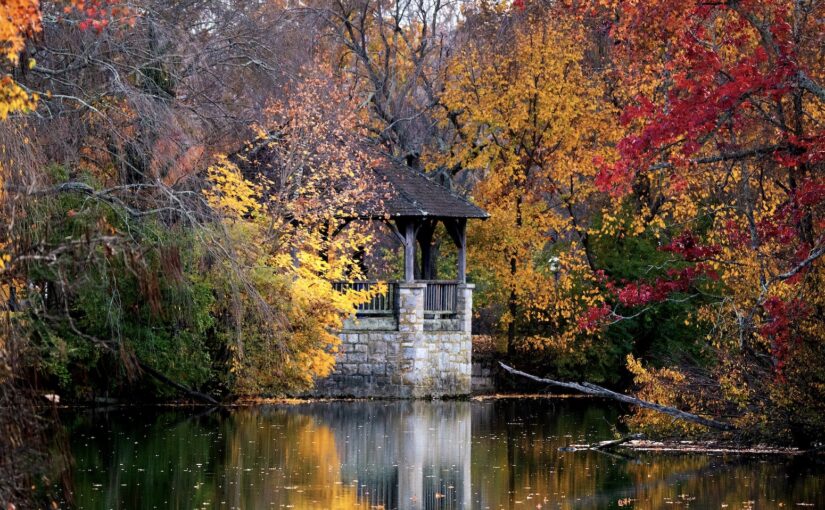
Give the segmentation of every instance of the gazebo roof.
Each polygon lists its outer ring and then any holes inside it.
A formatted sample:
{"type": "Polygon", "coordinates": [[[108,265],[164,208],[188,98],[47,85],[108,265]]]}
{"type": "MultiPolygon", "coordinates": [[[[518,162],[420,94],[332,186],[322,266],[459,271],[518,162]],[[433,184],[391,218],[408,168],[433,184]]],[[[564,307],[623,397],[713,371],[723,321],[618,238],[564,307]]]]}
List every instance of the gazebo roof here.
{"type": "Polygon", "coordinates": [[[383,198],[381,205],[367,204],[356,210],[356,215],[361,218],[398,217],[466,218],[486,219],[490,216],[483,210],[460,195],[409,166],[395,162],[388,162],[374,169],[377,179],[376,185],[382,189],[383,198]]]}
{"type": "MultiPolygon", "coordinates": [[[[487,219],[489,215],[464,197],[413,168],[398,161],[383,157],[372,170],[375,175],[374,179],[366,178],[364,198],[345,214],[345,218],[375,219],[394,218],[468,218],[487,219]]],[[[270,177],[277,174],[276,169],[280,163],[280,158],[277,148],[281,141],[279,135],[275,132],[248,144],[230,156],[230,160],[239,165],[246,177],[254,179],[259,175],[270,177]]]]}

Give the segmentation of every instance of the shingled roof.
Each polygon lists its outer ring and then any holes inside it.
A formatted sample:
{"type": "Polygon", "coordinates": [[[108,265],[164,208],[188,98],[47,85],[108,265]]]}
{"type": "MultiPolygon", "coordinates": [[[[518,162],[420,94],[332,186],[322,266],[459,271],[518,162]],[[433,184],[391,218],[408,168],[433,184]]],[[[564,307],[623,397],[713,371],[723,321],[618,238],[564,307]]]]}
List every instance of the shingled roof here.
{"type": "Polygon", "coordinates": [[[483,210],[462,196],[414,169],[401,163],[387,162],[374,170],[382,190],[383,197],[381,205],[367,204],[356,213],[363,218],[372,218],[388,216],[395,217],[471,218],[485,219],[490,216],[483,210]]]}

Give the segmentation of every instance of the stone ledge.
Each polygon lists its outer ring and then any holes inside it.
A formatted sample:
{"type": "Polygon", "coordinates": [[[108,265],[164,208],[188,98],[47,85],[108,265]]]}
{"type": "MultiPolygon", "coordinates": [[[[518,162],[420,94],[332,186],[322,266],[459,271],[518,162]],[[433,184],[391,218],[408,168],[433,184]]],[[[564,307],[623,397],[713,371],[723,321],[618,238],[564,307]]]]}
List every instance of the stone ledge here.
{"type": "Polygon", "coordinates": [[[427,287],[427,283],[419,282],[398,282],[397,285],[398,289],[424,289],[427,287]]]}

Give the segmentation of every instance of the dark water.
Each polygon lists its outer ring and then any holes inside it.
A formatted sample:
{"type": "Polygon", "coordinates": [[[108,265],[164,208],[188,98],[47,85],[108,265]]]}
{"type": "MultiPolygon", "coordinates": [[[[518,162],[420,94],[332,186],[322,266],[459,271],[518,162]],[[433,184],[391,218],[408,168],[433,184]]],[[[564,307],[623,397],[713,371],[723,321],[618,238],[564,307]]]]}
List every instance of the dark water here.
{"type": "Polygon", "coordinates": [[[775,456],[759,457],[633,454],[627,458],[598,452],[563,452],[558,449],[571,443],[609,439],[618,414],[614,407],[587,400],[502,400],[482,402],[340,402],[264,407],[206,414],[158,409],[78,413],[67,416],[70,442],[75,464],[72,469],[74,505],[86,509],[195,509],[216,508],[257,509],[347,509],[351,508],[394,509],[536,509],[683,508],[722,509],[825,508],[825,465],[775,456]]]}

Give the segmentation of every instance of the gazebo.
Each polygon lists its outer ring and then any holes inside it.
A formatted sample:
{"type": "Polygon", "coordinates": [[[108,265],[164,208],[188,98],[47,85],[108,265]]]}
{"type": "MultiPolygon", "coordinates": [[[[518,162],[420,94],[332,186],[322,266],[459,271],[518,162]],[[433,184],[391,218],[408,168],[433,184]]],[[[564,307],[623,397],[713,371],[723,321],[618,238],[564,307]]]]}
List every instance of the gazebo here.
{"type": "Polygon", "coordinates": [[[386,291],[359,307],[357,315],[346,322],[339,334],[341,345],[334,374],[317,382],[315,396],[337,396],[412,398],[468,395],[471,391],[472,319],[472,294],[474,286],[466,282],[466,226],[469,219],[486,219],[488,215],[461,195],[410,167],[396,163],[375,168],[375,186],[380,188],[381,204],[365,203],[353,212],[351,219],[382,221],[388,224],[404,247],[404,280],[397,282],[337,282],[338,288],[366,289],[380,284],[386,291]],[[453,280],[434,280],[431,269],[435,264],[431,245],[438,222],[443,223],[457,248],[457,278],[453,280]],[[421,278],[416,280],[415,257],[417,244],[421,252],[421,278]]]}
{"type": "MultiPolygon", "coordinates": [[[[469,219],[487,219],[487,213],[450,188],[399,162],[386,161],[374,168],[364,183],[364,199],[340,216],[344,224],[357,220],[380,221],[388,225],[404,247],[404,276],[402,281],[388,282],[364,281],[332,283],[339,290],[365,290],[377,285],[384,290],[369,302],[362,304],[337,333],[341,341],[334,372],[329,377],[316,381],[315,396],[336,396],[411,398],[468,395],[471,389],[472,284],[466,283],[466,226],[469,219]],[[435,254],[432,249],[432,240],[440,221],[457,247],[456,280],[434,280],[435,254]],[[420,278],[416,279],[416,246],[420,246],[420,278]]],[[[269,150],[279,141],[276,135],[250,146],[235,156],[249,178],[277,171],[281,164],[277,151],[269,150]]]]}
{"type": "Polygon", "coordinates": [[[376,285],[382,285],[386,291],[358,308],[358,317],[375,319],[379,316],[398,314],[399,288],[406,288],[405,284],[419,283],[424,285],[424,318],[429,321],[442,321],[442,325],[428,321],[427,326],[433,329],[443,328],[443,321],[453,318],[458,314],[460,290],[466,287],[466,228],[468,219],[488,219],[487,213],[447,186],[404,164],[389,162],[375,168],[365,193],[381,200],[365,200],[343,216],[344,224],[356,220],[378,221],[387,225],[403,246],[404,271],[402,280],[386,282],[370,281],[335,282],[337,289],[369,290],[376,285]],[[448,234],[455,244],[457,250],[456,279],[436,279],[437,251],[433,249],[433,239],[439,223],[443,224],[448,234]],[[416,249],[421,253],[417,265],[416,249]]]}

